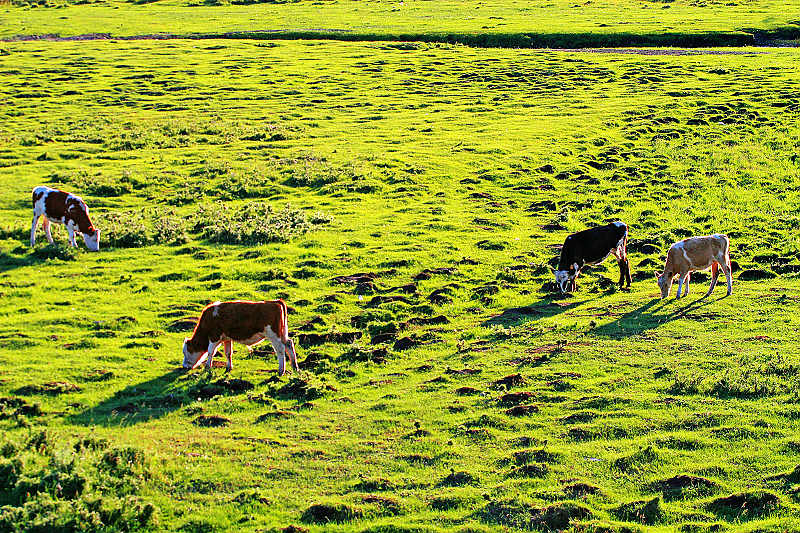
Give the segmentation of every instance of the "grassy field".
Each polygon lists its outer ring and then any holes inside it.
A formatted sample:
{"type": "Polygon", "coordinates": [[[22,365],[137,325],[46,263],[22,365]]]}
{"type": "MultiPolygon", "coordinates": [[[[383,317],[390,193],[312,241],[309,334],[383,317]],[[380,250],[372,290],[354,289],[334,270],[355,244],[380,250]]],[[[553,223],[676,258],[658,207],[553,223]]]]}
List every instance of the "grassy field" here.
{"type": "Polygon", "coordinates": [[[754,32],[766,38],[800,38],[800,4],[786,0],[602,0],[577,3],[571,0],[531,1],[510,0],[499,3],[476,1],[358,1],[354,0],[274,2],[211,0],[171,0],[132,2],[118,1],[13,0],[0,7],[0,39],[21,35],[57,34],[67,36],[95,33],[108,33],[117,36],[163,33],[179,34],[269,31],[269,38],[328,38],[358,40],[392,39],[449,41],[489,46],[532,47],[620,46],[641,44],[674,46],[752,44],[754,32]]]}
{"type": "Polygon", "coordinates": [[[800,527],[800,418],[798,325],[800,321],[800,191],[800,54],[791,50],[667,56],[541,52],[413,43],[172,41],[6,43],[0,61],[0,181],[5,199],[0,210],[0,506],[0,531],[86,530],[253,531],[369,531],[373,532],[534,530],[616,531],[797,531],[800,527]],[[182,340],[202,306],[216,299],[286,299],[303,372],[278,380],[275,356],[263,348],[251,354],[236,346],[233,373],[180,370],[182,340]],[[688,299],[659,301],[653,271],[661,267],[668,244],[686,235],[727,232],[738,268],[732,297],[698,300],[709,279],[697,274],[688,299]],[[590,271],[572,297],[554,295],[550,270],[567,233],[615,218],[629,223],[633,290],[616,291],[613,262],[590,271]],[[82,194],[102,235],[100,253],[67,250],[64,227],[53,229],[58,246],[48,246],[40,229],[36,249],[29,249],[30,190],[43,183],[82,194]]]}

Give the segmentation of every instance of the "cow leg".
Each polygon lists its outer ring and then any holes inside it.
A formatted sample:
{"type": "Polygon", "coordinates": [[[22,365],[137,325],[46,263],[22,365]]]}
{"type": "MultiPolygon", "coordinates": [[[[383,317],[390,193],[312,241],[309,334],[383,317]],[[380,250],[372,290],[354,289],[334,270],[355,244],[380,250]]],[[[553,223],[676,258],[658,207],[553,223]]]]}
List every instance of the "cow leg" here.
{"type": "Polygon", "coordinates": [[[719,274],[719,262],[713,262],[711,268],[712,274],[712,278],[708,292],[704,296],[704,298],[709,296],[713,291],[717,283],[719,274]]]}
{"type": "Polygon", "coordinates": [[[225,352],[227,359],[227,363],[226,368],[227,372],[232,371],[232,341],[227,339],[224,343],[225,352]]]}
{"type": "Polygon", "coordinates": [[[207,353],[206,366],[207,370],[211,370],[213,363],[213,358],[219,345],[222,341],[212,342],[214,341],[209,341],[208,349],[207,353]]]}
{"type": "Polygon", "coordinates": [[[727,296],[730,296],[732,293],[732,271],[730,263],[728,258],[726,257],[724,262],[720,265],[726,276],[727,284],[727,296]]]}
{"type": "Polygon", "coordinates": [[[47,239],[50,244],[54,243],[51,233],[51,224],[48,218],[44,217],[42,224],[42,228],[43,228],[47,239]]]}
{"type": "Polygon", "coordinates": [[[684,275],[680,273],[679,278],[679,283],[677,292],[676,297],[676,299],[680,299],[683,285],[684,275]]]}
{"type": "Polygon", "coordinates": [[[267,328],[265,335],[269,340],[278,358],[279,369],[278,370],[278,375],[282,377],[285,373],[285,369],[286,347],[282,341],[272,332],[270,328],[267,328]]]}
{"type": "Polygon", "coordinates": [[[34,247],[35,243],[35,238],[36,228],[38,223],[39,215],[34,214],[32,222],[31,232],[30,239],[30,243],[31,247],[34,247]]]}
{"type": "Polygon", "coordinates": [[[625,280],[626,264],[626,259],[618,257],[618,264],[620,272],[619,283],[619,288],[622,289],[624,285],[625,280]]]}
{"type": "Polygon", "coordinates": [[[687,272],[685,279],[685,285],[684,296],[688,296],[689,292],[689,288],[690,278],[691,272],[687,272]]]}
{"type": "Polygon", "coordinates": [[[73,247],[77,247],[75,240],[75,231],[72,225],[73,224],[67,223],[66,225],[68,233],[68,239],[69,245],[73,247]]]}
{"type": "Polygon", "coordinates": [[[297,355],[294,343],[292,339],[287,338],[286,346],[286,350],[289,355],[291,363],[292,363],[295,370],[299,372],[299,367],[297,359],[297,355]]]}

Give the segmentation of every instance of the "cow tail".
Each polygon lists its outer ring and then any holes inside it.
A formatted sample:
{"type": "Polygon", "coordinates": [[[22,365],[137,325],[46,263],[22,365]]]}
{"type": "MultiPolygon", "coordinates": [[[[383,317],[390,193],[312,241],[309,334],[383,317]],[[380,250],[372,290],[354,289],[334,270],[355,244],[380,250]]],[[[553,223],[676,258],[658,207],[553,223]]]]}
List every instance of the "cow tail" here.
{"type": "Polygon", "coordinates": [[[283,300],[279,300],[279,303],[281,311],[280,313],[279,336],[282,342],[286,343],[288,340],[288,310],[286,305],[283,300]]]}

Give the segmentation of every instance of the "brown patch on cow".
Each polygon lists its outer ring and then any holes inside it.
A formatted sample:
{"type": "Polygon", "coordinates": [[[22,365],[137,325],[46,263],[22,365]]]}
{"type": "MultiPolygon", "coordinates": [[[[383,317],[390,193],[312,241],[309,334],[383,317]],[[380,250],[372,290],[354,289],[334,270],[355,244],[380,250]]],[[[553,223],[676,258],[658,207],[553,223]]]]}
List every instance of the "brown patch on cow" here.
{"type": "MultiPolygon", "coordinates": [[[[66,224],[70,219],[75,224],[80,232],[90,236],[95,234],[96,232],[88,216],[86,204],[83,201],[71,194],[60,190],[53,189],[46,194],[45,201],[45,216],[50,219],[62,221],[66,224]]],[[[34,195],[33,201],[35,202],[42,197],[34,195]]]]}

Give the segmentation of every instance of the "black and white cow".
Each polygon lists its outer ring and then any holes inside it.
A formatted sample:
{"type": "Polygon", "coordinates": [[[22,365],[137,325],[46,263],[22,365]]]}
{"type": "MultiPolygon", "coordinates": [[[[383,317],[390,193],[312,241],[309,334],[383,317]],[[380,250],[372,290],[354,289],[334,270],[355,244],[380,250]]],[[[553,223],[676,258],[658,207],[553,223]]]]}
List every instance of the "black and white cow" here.
{"type": "Polygon", "coordinates": [[[563,293],[577,288],[576,278],[584,266],[600,264],[612,253],[616,258],[620,269],[620,289],[626,281],[629,288],[631,281],[630,271],[626,248],[627,244],[628,226],[622,222],[618,221],[606,225],[590,228],[568,236],[562,248],[558,268],[555,272],[556,283],[563,293]]]}

